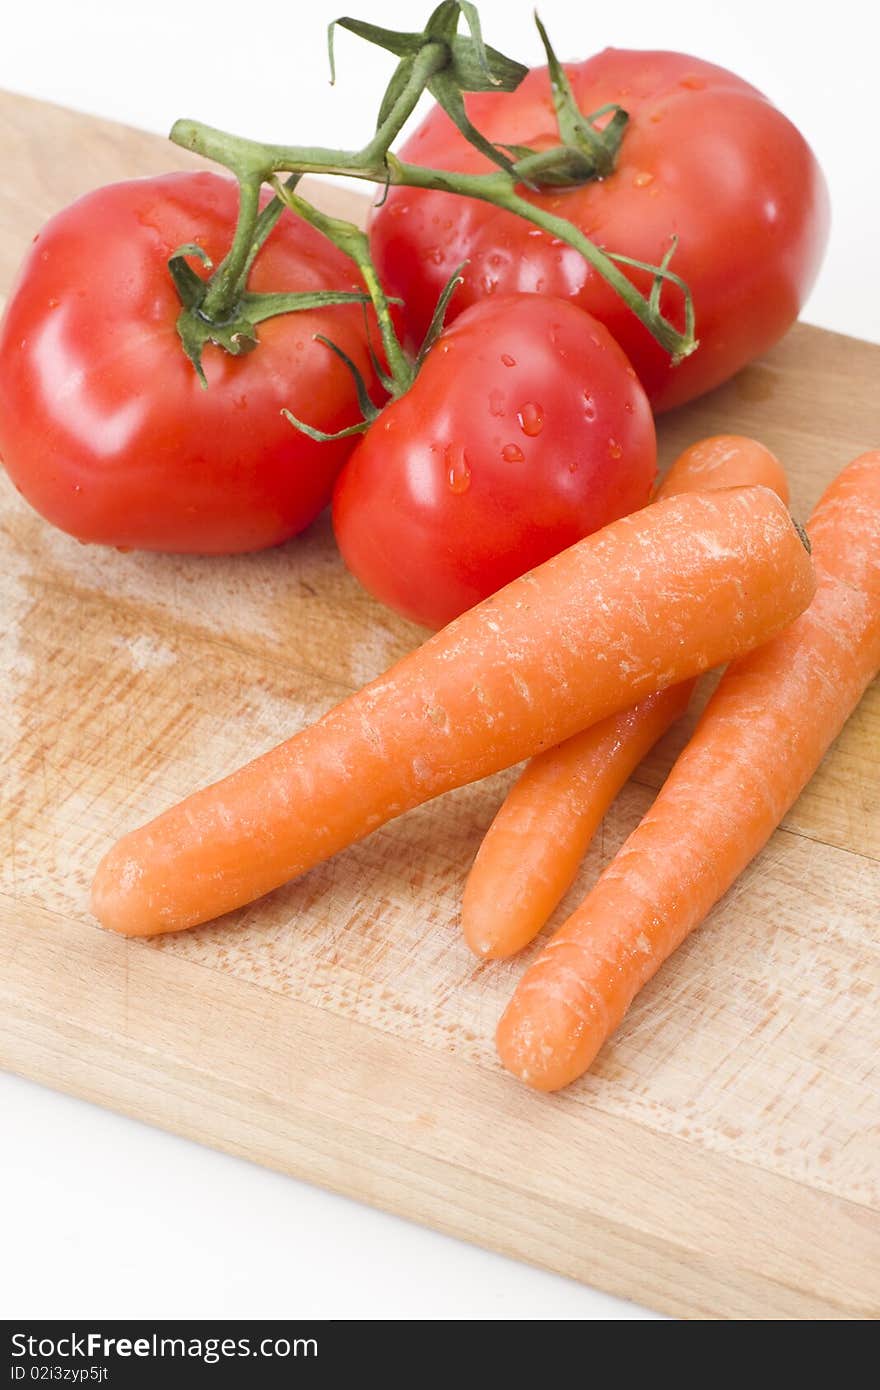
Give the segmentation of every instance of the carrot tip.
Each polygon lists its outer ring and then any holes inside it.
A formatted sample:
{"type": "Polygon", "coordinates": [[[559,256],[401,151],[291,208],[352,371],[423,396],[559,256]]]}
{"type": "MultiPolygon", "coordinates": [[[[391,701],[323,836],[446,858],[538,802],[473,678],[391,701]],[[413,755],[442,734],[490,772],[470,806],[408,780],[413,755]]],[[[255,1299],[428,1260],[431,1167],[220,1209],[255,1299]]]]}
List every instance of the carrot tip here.
{"type": "Polygon", "coordinates": [[[499,1057],[505,1068],[531,1088],[542,1091],[554,1091],[562,1088],[581,1075],[591,1063],[598,1048],[595,1031],[577,1011],[563,1000],[539,992],[534,998],[528,999],[517,991],[499,1022],[496,1038],[499,1057]]]}
{"type": "Polygon", "coordinates": [[[499,941],[493,935],[475,935],[473,927],[465,925],[463,931],[465,942],[472,953],[479,959],[485,961],[504,958],[514,952],[499,948],[499,941]]]}

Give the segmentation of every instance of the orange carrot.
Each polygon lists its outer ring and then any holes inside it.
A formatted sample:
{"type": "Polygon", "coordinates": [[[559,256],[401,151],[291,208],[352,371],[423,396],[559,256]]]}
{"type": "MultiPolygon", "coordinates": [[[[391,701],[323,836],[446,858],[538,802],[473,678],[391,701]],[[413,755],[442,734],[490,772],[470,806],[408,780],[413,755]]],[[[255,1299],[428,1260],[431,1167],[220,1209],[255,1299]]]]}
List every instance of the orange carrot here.
{"type": "MultiPolygon", "coordinates": [[[[481,958],[504,958],[522,949],[538,934],[572,883],[594,834],[615,796],[650,749],[687,708],[696,681],[662,690],[633,708],[586,729],[560,745],[536,756],[527,766],[505,800],[487,832],[467,879],[462,902],[462,928],[469,947],[481,958]]],[[[770,487],[786,503],[789,498],[784,470],[774,455],[757,441],[741,436],[717,436],[697,442],[678,457],[659,487],[656,498],[752,483],[770,487]]]]}
{"type": "Polygon", "coordinates": [[[93,911],[106,926],[132,935],[150,935],[194,925],[249,902],[347,846],[397,815],[445,791],[502,769],[647,696],[755,647],[793,620],[809,604],[815,585],[811,561],[785,508],[769,489],[755,487],[670,498],[589,536],[470,610],[320,721],[214,786],[197,793],[116,844],[99,867],[92,893],[93,911]]]}
{"type": "Polygon", "coordinates": [[[523,949],[538,934],[575,879],[583,857],[605,813],[635,768],[666,730],[685,713],[696,683],[695,678],[657,692],[628,710],[602,720],[532,759],[508,794],[485,835],[466,882],[462,903],[462,929],[469,948],[481,959],[503,959],[523,949]]]}
{"type": "Polygon", "coordinates": [[[703,918],[768,839],[800,793],[880,666],[880,454],[880,450],[855,460],[827,490],[809,525],[819,585],[810,608],[781,636],[730,666],[653,806],[582,903],[524,975],[500,1023],[497,1038],[501,1060],[508,1069],[537,1089],[553,1090],[570,1083],[589,1066],[604,1041],[619,1024],[636,993],[703,918]]]}
{"type": "Polygon", "coordinates": [[[702,439],[682,452],[671,466],[657,489],[656,500],[673,495],[744,485],[763,485],[774,491],[787,504],[789,495],[787,479],[782,465],[773,453],[762,444],[746,436],[720,435],[702,439]]]}

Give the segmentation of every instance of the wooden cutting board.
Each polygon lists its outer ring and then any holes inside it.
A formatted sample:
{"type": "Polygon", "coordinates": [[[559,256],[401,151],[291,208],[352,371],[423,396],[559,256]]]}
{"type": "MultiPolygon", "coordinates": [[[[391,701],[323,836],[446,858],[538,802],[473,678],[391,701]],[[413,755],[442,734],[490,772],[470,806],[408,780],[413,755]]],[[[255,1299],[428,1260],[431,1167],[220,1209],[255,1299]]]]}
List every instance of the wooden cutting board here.
{"type": "MultiPolygon", "coordinates": [[[[731,893],[642,995],[588,1077],[558,1097],[531,1095],[500,1071],[491,1041],[495,1023],[525,962],[479,966],[461,944],[456,917],[464,874],[509,779],[509,773],[421,808],[275,895],[218,923],[149,944],[106,935],[87,915],[87,888],[97,859],[115,835],[287,736],[412,647],[421,634],[373,603],[343,571],[325,520],[282,550],[228,561],[122,554],[84,547],[48,527],[23,504],[4,477],[0,486],[0,697],[3,702],[0,867],[0,1058],[12,1071],[674,1314],[712,1318],[861,1318],[880,1312],[880,1079],[877,1006],[880,990],[880,694],[876,683],[780,832],[731,893]]],[[[795,513],[805,515],[829,477],[858,452],[880,441],[880,348],[801,325],[762,363],[660,427],[664,459],[697,436],[725,429],[758,434],[790,468],[795,513]]],[[[43,218],[90,185],[192,163],[160,139],[9,95],[0,99],[0,153],[10,176],[0,192],[0,286],[4,287],[43,218]]],[[[606,819],[569,907],[643,813],[686,734],[679,730],[647,761],[606,819]]]]}

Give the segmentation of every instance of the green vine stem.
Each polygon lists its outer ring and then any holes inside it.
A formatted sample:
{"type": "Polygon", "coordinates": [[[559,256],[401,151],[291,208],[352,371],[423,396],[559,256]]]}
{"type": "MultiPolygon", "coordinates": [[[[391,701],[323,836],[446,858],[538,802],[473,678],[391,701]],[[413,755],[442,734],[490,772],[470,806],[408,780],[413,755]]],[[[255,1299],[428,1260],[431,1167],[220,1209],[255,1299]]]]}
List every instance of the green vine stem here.
{"type": "MultiPolygon", "coordinates": [[[[233,242],[224,260],[207,280],[188,268],[191,303],[185,301],[178,328],[185,348],[200,371],[201,347],[210,340],[232,351],[248,350],[256,341],[251,322],[238,324],[247,295],[247,282],[254,260],[286,207],[309,221],[355,261],[376,314],[389,372],[383,380],[393,396],[403,393],[413,381],[414,367],[396,336],[386,296],[371,260],[366,235],[352,224],[320,213],[296,191],[303,174],[344,175],[377,184],[437,190],[478,199],[522,217],[575,249],[609,284],[676,363],[696,349],[692,299],[687,285],[669,266],[675,240],[659,265],[648,265],[600,248],[572,223],[523,197],[522,187],[564,187],[611,173],[628,115],[615,105],[586,116],[578,110],[569,84],[537,15],[536,20],[547,54],[561,143],[549,150],[493,146],[470,124],[461,94],[465,91],[514,90],[527,70],[483,43],[476,8],[467,0],[442,0],[420,33],[398,33],[347,18],[335,22],[394,53],[399,61],[382,103],[375,133],[360,151],[263,143],[242,138],[187,118],[174,123],[171,140],[232,170],[240,185],[240,211],[233,242]],[[425,91],[431,92],[470,141],[493,158],[494,169],[477,175],[426,167],[400,160],[389,150],[425,91]],[[662,312],[661,293],[665,283],[675,287],[684,301],[683,331],[662,312]],[[641,269],[652,277],[650,293],[644,295],[620,267],[641,269]],[[260,193],[264,184],[271,184],[275,196],[260,210],[260,193]],[[460,16],[465,18],[469,33],[458,34],[460,16]],[[611,117],[602,128],[596,122],[605,115],[611,117]]],[[[296,304],[283,305],[279,296],[279,312],[292,312],[296,304]]],[[[193,251],[184,247],[174,261],[193,251]]]]}
{"type": "MultiPolygon", "coordinates": [[[[223,150],[209,156],[237,173],[240,189],[239,218],[232,246],[216,273],[201,306],[203,315],[210,318],[233,306],[241,295],[254,260],[277,222],[287,200],[276,190],[276,198],[260,212],[259,203],[261,185],[278,169],[268,169],[262,152],[264,148],[230,135],[224,143],[223,150]]],[[[356,154],[318,149],[308,152],[310,159],[302,168],[291,164],[287,171],[293,174],[285,189],[292,194],[303,172],[352,173],[351,165],[363,163],[365,168],[381,163],[386,151],[414,110],[430,78],[445,63],[445,51],[441,45],[429,44],[422,50],[413,66],[411,75],[388,116],[364,149],[356,154]]],[[[187,144],[180,132],[187,122],[177,122],[170,136],[175,143],[187,144]]]]}
{"type": "Polygon", "coordinates": [[[354,261],[360,272],[375,311],[392,382],[397,393],[401,394],[411,385],[414,375],[413,365],[402,349],[392,322],[389,303],[371,258],[367,234],[354,224],[325,214],[286,188],[276,179],[274,183],[276,196],[293,211],[317,228],[354,261]]]}
{"type": "Polygon", "coordinates": [[[255,144],[191,120],[179,120],[171,131],[173,141],[210,159],[228,165],[234,157],[233,148],[247,142],[254,156],[262,159],[263,179],[269,180],[279,173],[337,173],[379,184],[439,190],[479,199],[522,216],[574,248],[600,273],[675,361],[680,360],[695,349],[692,306],[689,291],[683,280],[666,265],[650,266],[639,262],[639,268],[675,285],[685,298],[686,326],[681,332],[637,288],[619,268],[616,262],[635,263],[602,250],[570,222],[530,202],[517,192],[517,176],[497,169],[485,174],[465,174],[405,163],[389,152],[382,161],[370,166],[343,151],[306,150],[292,147],[255,144]]]}

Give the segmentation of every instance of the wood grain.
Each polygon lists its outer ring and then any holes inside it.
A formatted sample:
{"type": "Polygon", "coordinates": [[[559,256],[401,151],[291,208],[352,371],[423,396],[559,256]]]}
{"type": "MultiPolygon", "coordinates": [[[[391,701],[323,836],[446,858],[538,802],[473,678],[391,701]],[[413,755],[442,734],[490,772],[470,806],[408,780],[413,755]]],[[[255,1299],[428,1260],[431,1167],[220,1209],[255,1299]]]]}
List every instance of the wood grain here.
{"type": "MultiPolygon", "coordinates": [[[[880,970],[880,696],[876,684],[768,849],[644,993],[588,1077],[560,1097],[528,1095],[499,1071],[490,1037],[523,962],[478,966],[460,942],[456,915],[465,872],[510,773],[421,808],[278,893],[217,923],[151,944],[109,937],[87,915],[86,889],[99,855],[116,834],[294,731],[411,647],[421,634],[373,604],[340,566],[325,520],[279,551],[227,561],[111,553],[80,546],[33,516],[4,478],[0,482],[0,693],[4,706],[0,843],[0,1059],[11,1070],[681,1316],[713,1318],[864,1318],[880,1313],[880,1072],[876,1050],[880,970]]],[[[783,457],[792,475],[795,510],[804,515],[837,468],[880,438],[877,400],[880,348],[799,326],[773,354],[710,397],[662,421],[664,458],[699,435],[725,429],[758,434],[783,457]]],[[[156,138],[8,95],[0,98],[0,146],[17,175],[0,194],[0,284],[7,285],[32,233],[53,209],[95,183],[192,162],[156,138]]],[[[667,738],[609,814],[568,903],[592,880],[646,807],[684,735],[667,738]]]]}

